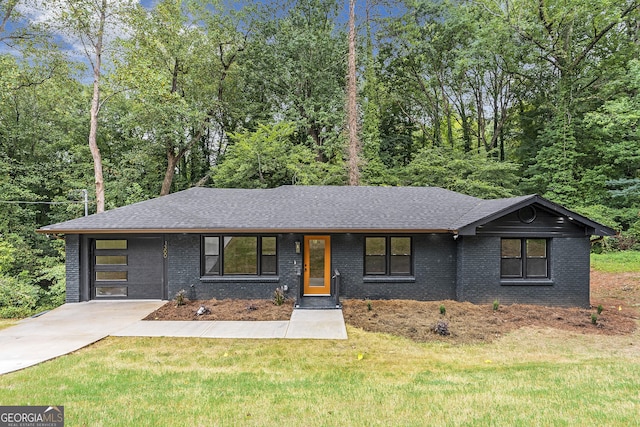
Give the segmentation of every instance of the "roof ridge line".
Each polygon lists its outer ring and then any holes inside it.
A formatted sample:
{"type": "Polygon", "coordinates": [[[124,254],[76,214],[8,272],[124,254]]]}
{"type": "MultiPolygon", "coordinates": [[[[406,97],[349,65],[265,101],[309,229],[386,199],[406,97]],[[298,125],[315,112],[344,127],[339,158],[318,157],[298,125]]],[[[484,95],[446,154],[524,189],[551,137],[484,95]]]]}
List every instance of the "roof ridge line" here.
{"type": "Polygon", "coordinates": [[[484,199],[478,199],[478,202],[471,207],[467,210],[450,224],[450,227],[449,227],[451,231],[456,231],[460,228],[459,226],[454,228],[453,226],[454,226],[465,216],[474,210],[482,203],[486,200],[484,199]]]}

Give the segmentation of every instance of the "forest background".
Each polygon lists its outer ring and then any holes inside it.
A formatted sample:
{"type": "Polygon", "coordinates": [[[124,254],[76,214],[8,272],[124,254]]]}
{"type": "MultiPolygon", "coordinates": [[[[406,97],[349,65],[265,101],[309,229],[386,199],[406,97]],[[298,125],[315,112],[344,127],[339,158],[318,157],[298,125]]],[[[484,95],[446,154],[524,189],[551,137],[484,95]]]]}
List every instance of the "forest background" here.
{"type": "Polygon", "coordinates": [[[33,232],[40,226],[83,216],[83,188],[89,191],[89,213],[113,208],[196,186],[266,188],[282,185],[405,185],[438,186],[478,197],[493,198],[536,193],[620,231],[619,237],[597,242],[597,250],[637,249],[640,236],[640,0],[406,0],[354,0],[356,69],[348,70],[349,1],[327,0],[240,2],[185,0],[133,1],[129,0],[0,0],[0,316],[22,316],[64,302],[64,241],[33,232]],[[356,77],[357,133],[348,118],[348,76],[356,77]]]}

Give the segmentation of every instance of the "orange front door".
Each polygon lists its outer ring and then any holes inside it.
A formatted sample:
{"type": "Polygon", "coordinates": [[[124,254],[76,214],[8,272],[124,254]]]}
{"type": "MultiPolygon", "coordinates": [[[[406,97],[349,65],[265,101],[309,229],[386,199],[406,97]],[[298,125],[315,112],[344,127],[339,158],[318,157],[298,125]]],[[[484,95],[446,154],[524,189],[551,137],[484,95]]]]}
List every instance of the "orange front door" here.
{"type": "Polygon", "coordinates": [[[304,295],[330,295],[331,261],[330,236],[304,236],[304,295]]]}

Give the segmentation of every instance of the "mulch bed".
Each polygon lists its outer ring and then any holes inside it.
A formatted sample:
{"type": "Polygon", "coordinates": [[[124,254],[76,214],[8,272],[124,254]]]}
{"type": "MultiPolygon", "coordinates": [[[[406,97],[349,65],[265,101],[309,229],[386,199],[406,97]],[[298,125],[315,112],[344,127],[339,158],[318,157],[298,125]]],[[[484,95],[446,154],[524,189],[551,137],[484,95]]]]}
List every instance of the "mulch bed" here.
{"type": "Polygon", "coordinates": [[[293,309],[293,300],[288,300],[283,304],[279,306],[274,304],[272,300],[253,299],[249,300],[229,299],[219,300],[213,299],[211,300],[187,300],[184,305],[177,306],[175,301],[170,301],[146,317],[144,320],[210,320],[247,321],[258,321],[289,320],[293,309]],[[197,312],[200,307],[204,307],[210,311],[206,314],[198,315],[197,312]]]}
{"type": "MultiPolygon", "coordinates": [[[[591,282],[592,308],[566,308],[516,304],[499,306],[498,310],[494,310],[492,305],[478,305],[465,302],[447,301],[381,300],[343,300],[343,314],[347,323],[362,330],[403,336],[418,342],[441,341],[452,343],[467,343],[490,342],[514,330],[524,327],[553,328],[581,333],[608,335],[621,335],[633,333],[636,329],[640,305],[640,273],[629,273],[613,274],[591,271],[591,282]],[[596,313],[597,305],[602,305],[603,310],[593,325],[591,316],[596,313]],[[443,335],[433,332],[440,321],[440,330],[450,335],[443,335]],[[440,306],[445,306],[445,315],[440,314],[440,306]]],[[[179,307],[174,300],[169,302],[145,318],[145,320],[236,320],[247,321],[289,320],[293,309],[293,300],[287,300],[280,306],[275,305],[272,300],[214,300],[188,301],[179,307]],[[210,312],[202,315],[196,314],[200,307],[206,307],[210,312]]]]}

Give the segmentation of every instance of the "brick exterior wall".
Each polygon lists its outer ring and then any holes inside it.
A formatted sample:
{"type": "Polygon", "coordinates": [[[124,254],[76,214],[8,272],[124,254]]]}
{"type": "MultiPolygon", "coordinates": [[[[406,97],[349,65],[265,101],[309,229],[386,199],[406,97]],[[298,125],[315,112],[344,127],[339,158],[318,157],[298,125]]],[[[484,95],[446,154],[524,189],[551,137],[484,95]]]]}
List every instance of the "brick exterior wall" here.
{"type": "Polygon", "coordinates": [[[455,243],[451,235],[439,234],[413,235],[413,276],[409,277],[398,276],[374,277],[364,277],[364,238],[369,235],[349,234],[332,235],[332,269],[338,269],[341,274],[341,297],[352,298],[377,299],[401,299],[430,300],[453,299],[455,295],[456,276],[455,272],[456,256],[455,243]]]}
{"type": "Polygon", "coordinates": [[[80,302],[81,275],[80,268],[80,236],[78,235],[69,234],[65,236],[65,254],[66,276],[66,303],[80,302]]]}
{"type": "Polygon", "coordinates": [[[457,300],[475,303],[491,303],[496,299],[505,304],[517,303],[559,306],[573,306],[588,307],[590,303],[589,292],[589,259],[590,246],[588,237],[557,237],[549,240],[549,260],[550,278],[545,280],[522,282],[500,278],[500,237],[463,236],[459,238],[457,272],[458,276],[457,291],[457,300]]]}
{"type": "MultiPolygon", "coordinates": [[[[500,236],[460,236],[456,241],[450,234],[426,234],[413,236],[413,277],[364,277],[364,234],[335,234],[331,237],[332,255],[331,273],[337,268],[341,274],[341,296],[346,298],[438,300],[454,299],[476,303],[490,303],[497,298],[502,304],[519,303],[589,307],[589,240],[588,236],[574,237],[554,237],[549,240],[550,279],[534,285],[500,281],[500,236]]],[[[295,253],[296,240],[303,247],[303,234],[278,234],[278,276],[220,276],[200,278],[201,247],[201,236],[197,234],[167,234],[165,238],[168,250],[167,267],[167,296],[171,299],[183,288],[191,299],[258,298],[270,299],[276,287],[286,285],[289,289],[287,295],[297,300],[301,295],[302,254],[295,253]]],[[[81,235],[66,235],[66,302],[78,302],[89,297],[82,294],[82,280],[89,280],[88,265],[82,266],[82,251],[88,251],[88,245],[81,245],[81,235]]]]}
{"type": "Polygon", "coordinates": [[[302,266],[302,256],[295,253],[295,240],[300,241],[301,237],[291,234],[279,235],[277,240],[278,248],[278,276],[213,276],[201,277],[201,235],[197,234],[166,235],[168,254],[168,299],[173,299],[178,291],[185,289],[189,299],[223,299],[227,298],[248,299],[271,299],[276,288],[285,285],[289,288],[287,295],[296,297],[298,290],[299,278],[296,274],[296,267],[302,266]]]}

